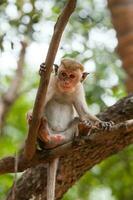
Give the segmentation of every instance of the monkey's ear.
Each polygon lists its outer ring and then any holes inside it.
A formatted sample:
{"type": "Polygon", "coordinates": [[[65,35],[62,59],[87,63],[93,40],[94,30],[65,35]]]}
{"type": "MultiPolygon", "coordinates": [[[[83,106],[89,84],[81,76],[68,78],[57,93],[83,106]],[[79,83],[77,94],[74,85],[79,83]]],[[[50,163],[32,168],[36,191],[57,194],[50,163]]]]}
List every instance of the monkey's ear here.
{"type": "Polygon", "coordinates": [[[56,64],[54,64],[54,69],[55,75],[57,75],[59,66],[56,64]]]}
{"type": "Polygon", "coordinates": [[[82,76],[81,81],[82,82],[87,78],[88,74],[91,74],[87,72],[83,72],[82,76]]]}

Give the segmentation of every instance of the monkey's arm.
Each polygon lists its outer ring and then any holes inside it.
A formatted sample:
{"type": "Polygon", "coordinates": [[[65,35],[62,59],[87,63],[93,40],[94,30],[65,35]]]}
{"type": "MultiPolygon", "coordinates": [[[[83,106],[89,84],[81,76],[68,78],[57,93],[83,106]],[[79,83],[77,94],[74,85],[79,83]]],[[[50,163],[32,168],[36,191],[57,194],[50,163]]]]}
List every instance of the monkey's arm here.
{"type": "Polygon", "coordinates": [[[81,120],[85,121],[88,120],[92,122],[92,125],[96,126],[98,128],[105,130],[109,130],[112,125],[113,125],[115,124],[111,121],[112,122],[106,122],[102,121],[95,116],[89,113],[87,104],[85,98],[85,94],[84,89],[82,84],[81,83],[76,91],[76,96],[74,100],[74,105],[76,110],[78,114],[81,119],[81,120]]]}
{"type": "MultiPolygon", "coordinates": [[[[55,77],[52,75],[51,75],[48,87],[47,91],[46,98],[44,106],[45,107],[47,103],[51,100],[54,94],[54,88],[53,88],[55,85],[55,77]]],[[[27,120],[28,124],[31,122],[32,118],[32,114],[33,110],[31,108],[27,113],[27,120]]]]}
{"type": "Polygon", "coordinates": [[[54,88],[56,83],[55,82],[55,78],[54,74],[51,74],[51,75],[48,87],[46,96],[45,105],[43,106],[47,106],[46,105],[52,98],[54,94],[55,88],[54,88]]]}
{"type": "Polygon", "coordinates": [[[82,121],[83,120],[91,120],[93,122],[97,122],[98,120],[98,122],[102,121],[95,116],[89,113],[88,106],[86,102],[84,89],[82,84],[79,84],[79,85],[76,91],[76,96],[74,100],[74,106],[78,114],[82,121]]]}

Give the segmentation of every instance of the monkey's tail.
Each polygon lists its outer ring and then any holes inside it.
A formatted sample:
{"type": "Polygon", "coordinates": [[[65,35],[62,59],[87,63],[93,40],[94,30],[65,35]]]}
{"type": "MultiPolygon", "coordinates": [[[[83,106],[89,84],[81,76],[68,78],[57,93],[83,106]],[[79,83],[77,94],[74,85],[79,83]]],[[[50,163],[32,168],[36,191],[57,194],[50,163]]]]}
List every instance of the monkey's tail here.
{"type": "Polygon", "coordinates": [[[56,178],[57,170],[59,159],[60,158],[55,158],[54,160],[50,162],[48,167],[47,170],[47,200],[54,200],[55,198],[55,190],[56,178]]]}

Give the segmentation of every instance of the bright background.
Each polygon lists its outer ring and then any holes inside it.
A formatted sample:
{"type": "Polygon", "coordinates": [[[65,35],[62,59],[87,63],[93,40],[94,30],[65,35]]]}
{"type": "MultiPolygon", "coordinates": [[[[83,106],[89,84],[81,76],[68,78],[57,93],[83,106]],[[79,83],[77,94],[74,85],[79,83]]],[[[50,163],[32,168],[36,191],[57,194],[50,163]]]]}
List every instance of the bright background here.
{"type": "MultiPolygon", "coordinates": [[[[3,134],[0,139],[0,157],[14,154],[18,150],[25,139],[27,130],[27,126],[25,118],[26,113],[33,105],[39,80],[38,72],[39,66],[45,59],[52,34],[55,22],[63,6],[65,1],[47,0],[48,1],[38,0],[23,0],[19,1],[13,0],[2,0],[0,4],[0,55],[0,93],[1,97],[6,92],[10,85],[11,81],[15,75],[19,58],[19,54],[21,47],[20,41],[26,41],[28,45],[25,56],[24,71],[24,77],[20,88],[21,94],[11,108],[7,116],[2,129],[3,134]]],[[[107,4],[106,0],[79,0],[75,13],[72,16],[63,36],[60,47],[58,51],[55,63],[59,65],[61,57],[70,57],[78,60],[84,64],[85,68],[90,74],[85,84],[86,96],[90,112],[96,114],[107,107],[113,105],[115,102],[126,94],[124,83],[125,75],[122,69],[122,64],[115,52],[116,47],[118,42],[116,37],[116,33],[111,23],[110,14],[107,8],[107,4]]],[[[76,199],[77,200],[119,200],[124,199],[128,200],[133,199],[132,188],[132,183],[131,176],[133,173],[132,165],[133,165],[131,154],[132,148],[130,147],[121,153],[108,159],[95,167],[90,171],[84,175],[78,183],[65,195],[64,200],[76,199]]],[[[8,174],[0,177],[0,199],[3,200],[12,183],[14,174],[8,174]]]]}

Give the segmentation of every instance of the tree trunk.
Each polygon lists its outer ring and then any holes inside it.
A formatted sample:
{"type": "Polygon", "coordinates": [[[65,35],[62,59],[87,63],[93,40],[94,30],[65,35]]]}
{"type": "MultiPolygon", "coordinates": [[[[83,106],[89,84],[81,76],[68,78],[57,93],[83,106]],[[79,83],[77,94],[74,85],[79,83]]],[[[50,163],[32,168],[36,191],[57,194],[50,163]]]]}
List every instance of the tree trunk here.
{"type": "MultiPolygon", "coordinates": [[[[57,176],[56,191],[56,200],[61,198],[66,191],[88,170],[108,157],[114,154],[116,154],[125,147],[132,143],[133,143],[133,126],[131,132],[130,128],[128,131],[115,131],[112,133],[108,132],[102,134],[98,133],[93,134],[89,139],[84,140],[80,140],[80,142],[70,148],[66,154],[60,158],[59,167],[57,176]]],[[[46,171],[47,164],[41,164],[36,167],[28,169],[16,183],[15,192],[14,191],[15,196],[14,200],[27,200],[32,199],[37,200],[41,199],[46,200],[46,182],[47,178],[46,171]]],[[[130,94],[129,96],[119,101],[113,106],[103,113],[99,114],[99,118],[106,121],[112,120],[116,123],[122,122],[126,120],[129,120],[133,118],[133,94],[130,94]]],[[[13,200],[12,195],[12,189],[8,195],[7,200],[13,200]]]]}
{"type": "Polygon", "coordinates": [[[128,93],[133,91],[133,49],[133,7],[133,1],[131,0],[108,0],[108,5],[111,12],[113,25],[117,32],[118,44],[118,46],[117,51],[123,63],[123,66],[127,74],[126,85],[128,93]]]}

